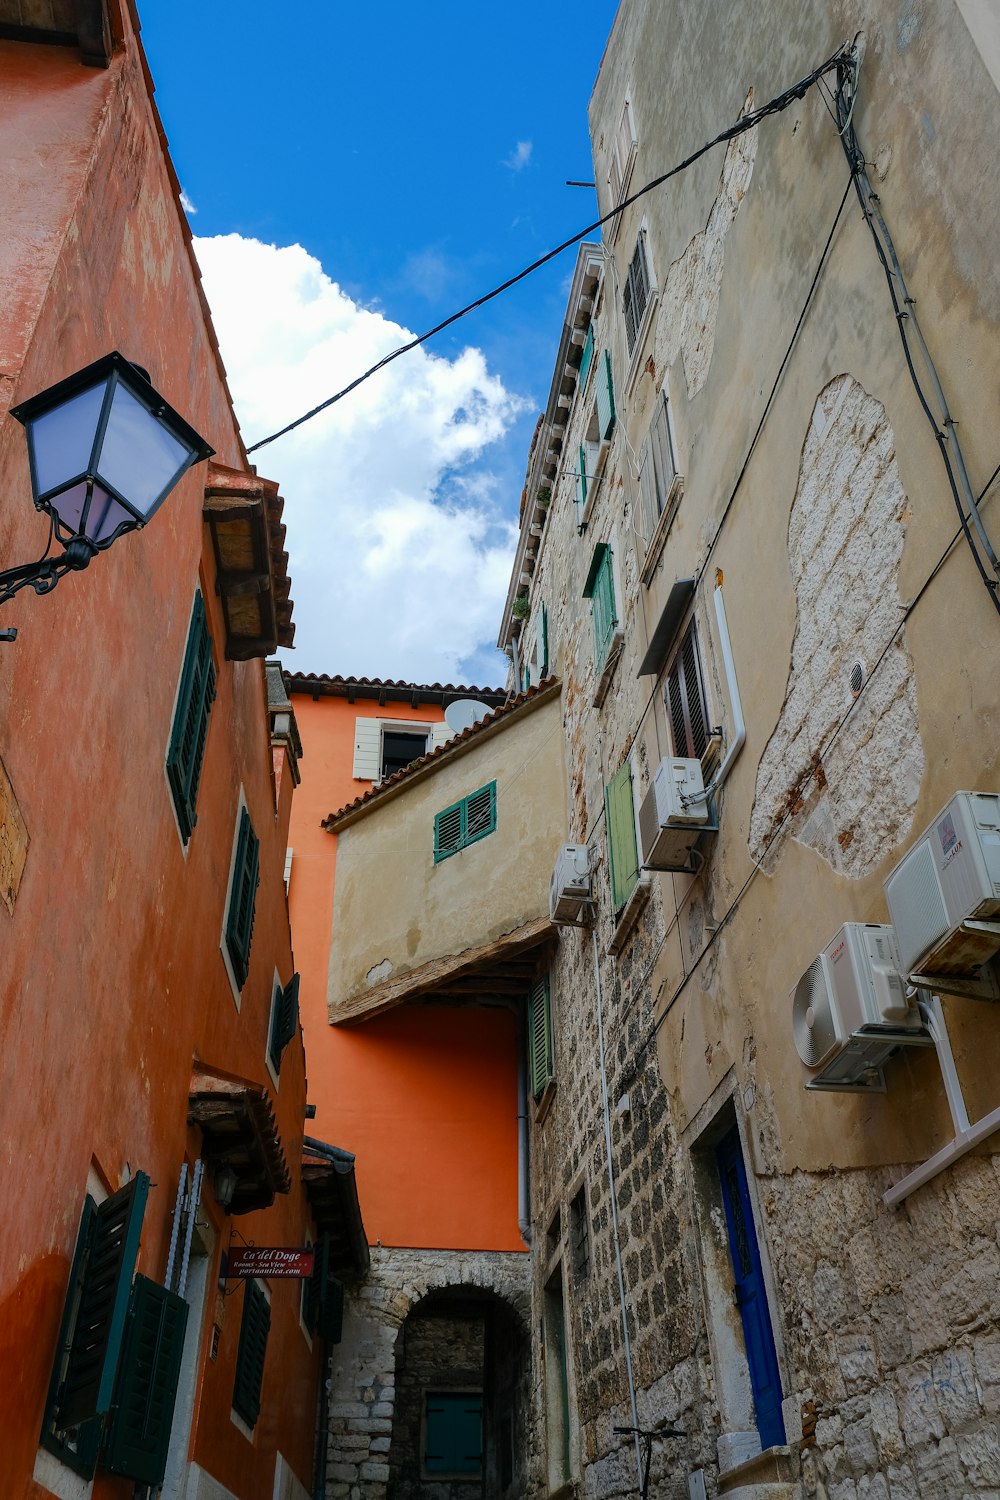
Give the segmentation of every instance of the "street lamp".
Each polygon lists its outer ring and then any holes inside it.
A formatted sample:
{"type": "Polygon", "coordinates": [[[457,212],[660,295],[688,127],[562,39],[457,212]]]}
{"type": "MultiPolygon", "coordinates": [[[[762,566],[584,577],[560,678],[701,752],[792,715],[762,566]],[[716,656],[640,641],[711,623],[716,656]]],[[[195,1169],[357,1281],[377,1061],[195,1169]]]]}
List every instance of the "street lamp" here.
{"type": "MultiPolygon", "coordinates": [[[[38,595],[49,592],[67,571],[84,569],[98,552],[105,550],[121,535],[146,524],[188,468],[215,452],[153,388],[146,372],[114,351],[52,387],[10,409],[11,415],[26,427],[34,506],[50,515],[50,542],[41,560],[0,571],[0,605],[29,584],[38,595]],[[64,549],[62,555],[48,557],[53,535],[64,549]]],[[[16,631],[3,631],[0,639],[14,639],[16,631]]]]}

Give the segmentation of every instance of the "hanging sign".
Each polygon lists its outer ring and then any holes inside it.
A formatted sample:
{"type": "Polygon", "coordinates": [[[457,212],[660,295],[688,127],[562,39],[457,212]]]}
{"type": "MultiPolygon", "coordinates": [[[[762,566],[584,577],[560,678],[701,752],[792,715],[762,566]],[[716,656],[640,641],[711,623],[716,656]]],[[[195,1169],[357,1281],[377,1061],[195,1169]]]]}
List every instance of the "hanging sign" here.
{"type": "Polygon", "coordinates": [[[230,1249],[223,1274],[226,1280],[250,1277],[256,1277],[265,1279],[308,1278],[313,1274],[314,1262],[314,1250],[305,1248],[291,1248],[248,1246],[230,1249]]]}

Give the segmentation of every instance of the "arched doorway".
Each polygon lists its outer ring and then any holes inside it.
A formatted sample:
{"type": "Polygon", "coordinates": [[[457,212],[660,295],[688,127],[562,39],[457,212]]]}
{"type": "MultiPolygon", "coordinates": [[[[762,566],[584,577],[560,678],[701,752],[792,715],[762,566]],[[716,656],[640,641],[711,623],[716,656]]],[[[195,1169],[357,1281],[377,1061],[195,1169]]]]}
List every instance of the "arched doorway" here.
{"type": "Polygon", "coordinates": [[[494,1293],[466,1285],[433,1290],[412,1307],[399,1329],[395,1349],[395,1401],[388,1459],[390,1473],[386,1500],[510,1500],[525,1493],[528,1464],[527,1416],[530,1378],[530,1353],[527,1330],[515,1307],[494,1293]]]}

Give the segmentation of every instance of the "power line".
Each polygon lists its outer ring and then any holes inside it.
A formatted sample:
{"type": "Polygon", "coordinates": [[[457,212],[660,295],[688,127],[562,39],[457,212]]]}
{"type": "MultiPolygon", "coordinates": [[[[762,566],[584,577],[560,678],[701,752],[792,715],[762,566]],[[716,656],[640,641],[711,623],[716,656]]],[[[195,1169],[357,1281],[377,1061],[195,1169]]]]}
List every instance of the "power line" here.
{"type": "Polygon", "coordinates": [[[609,211],[488,292],[449,316],[428,330],[394,349],[340,390],[274,433],[250,445],[245,451],[250,454],[282,437],[338,402],[396,359],[425,343],[447,328],[502,294],[599,229],[606,222],[617,217],[628,207],[675,176],[686,170],[716,146],[739,136],[755,126],[766,117],[779,113],[798,100],[827,73],[836,70],[848,53],[846,42],[839,50],[804,78],[757,109],[741,117],[682,161],[649,182],[609,211]]]}

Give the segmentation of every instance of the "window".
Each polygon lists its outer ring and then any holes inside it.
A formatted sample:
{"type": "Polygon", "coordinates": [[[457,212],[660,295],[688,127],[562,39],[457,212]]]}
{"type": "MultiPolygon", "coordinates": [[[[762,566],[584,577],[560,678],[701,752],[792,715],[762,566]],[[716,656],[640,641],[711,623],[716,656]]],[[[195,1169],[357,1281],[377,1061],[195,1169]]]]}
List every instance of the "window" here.
{"type": "Polygon", "coordinates": [[[533,1097],[537,1100],[554,1076],[554,1063],[550,989],[548,976],[543,976],[533,984],[529,993],[527,1023],[529,1058],[529,1086],[533,1097]]]}
{"type": "Polygon", "coordinates": [[[579,390],[581,394],[585,389],[592,363],[595,346],[595,335],[593,322],[591,322],[588,329],[584,345],[579,368],[579,390]]]}
{"type": "MultiPolygon", "coordinates": [[[[612,206],[616,206],[626,195],[637,146],[637,139],[633,113],[630,100],[626,98],[610,153],[608,168],[608,184],[612,206]]],[[[612,221],[612,233],[616,232],[621,219],[612,221]]]]}
{"type": "Polygon", "coordinates": [[[493,832],[497,825],[497,788],[495,780],[435,815],[434,825],[434,862],[438,863],[493,832]]]}
{"type": "Polygon", "coordinates": [[[670,499],[671,489],[677,474],[676,453],[672,435],[667,392],[664,388],[646,439],[640,454],[639,484],[643,534],[648,545],[656,530],[660,519],[670,499]]]}
{"type": "Polygon", "coordinates": [[[601,543],[596,548],[582,597],[591,599],[595,647],[595,663],[600,671],[609,653],[618,621],[616,609],[611,546],[601,543]]]}
{"type": "Polygon", "coordinates": [[[147,1174],[140,1172],[123,1188],[98,1205],[90,1194],[86,1197],[72,1267],[40,1440],[41,1445],[85,1478],[93,1477],[103,1439],[103,1465],[109,1472],[154,1485],[163,1480],[188,1310],[184,1300],[141,1275],[133,1277],[149,1183],[147,1174]],[[112,1412],[105,1431],[105,1414],[112,1412]]]}
{"type": "Polygon", "coordinates": [[[326,1233],[314,1248],[314,1268],[312,1277],[303,1283],[303,1321],[311,1334],[318,1333],[330,1343],[340,1343],[342,1335],[344,1296],[344,1286],[332,1273],[332,1252],[330,1236],[326,1233]]]}
{"type": "Polygon", "coordinates": [[[268,1044],[268,1058],[275,1074],[279,1074],[283,1051],[293,1038],[297,1029],[299,1013],[299,973],[294,973],[287,987],[276,986],[273,998],[268,1044]]]}
{"type": "Polygon", "coordinates": [[[701,759],[709,743],[708,717],[695,624],[693,618],[683,635],[667,674],[667,681],[664,695],[675,755],[680,757],[701,759]]]}
{"type": "Polygon", "coordinates": [[[195,597],[183,663],[166,763],[167,776],[182,838],[187,844],[197,820],[196,804],[211,707],[216,691],[216,675],[203,598],[199,590],[195,597]]]}
{"type": "Polygon", "coordinates": [[[479,1475],[482,1470],[482,1394],[478,1392],[426,1392],[425,1403],[423,1467],[427,1475],[479,1475]]]}
{"type": "Polygon", "coordinates": [[[645,245],[645,231],[641,230],[638,236],[634,253],[630,263],[623,292],[623,311],[628,352],[632,355],[650,298],[651,285],[645,245]]]}
{"type": "Polygon", "coordinates": [[[523,690],[527,691],[532,685],[537,686],[548,674],[548,642],[547,613],[545,603],[541,601],[535,614],[533,642],[524,662],[522,681],[523,690]]]}
{"type": "Polygon", "coordinates": [[[627,759],[619,771],[605,789],[605,803],[612,899],[616,913],[622,909],[638,880],[638,856],[634,816],[631,767],[627,759]]]}
{"type": "Polygon", "coordinates": [[[247,1280],[244,1286],[243,1309],[232,1404],[233,1410],[250,1428],[254,1427],[260,1411],[262,1382],[271,1314],[267,1295],[257,1281],[247,1280]]]}
{"type": "Polygon", "coordinates": [[[255,834],[247,808],[241,807],[225,932],[226,948],[238,988],[242,989],[247,978],[254,920],[256,893],[259,881],[259,842],[255,834]]]}
{"type": "Polygon", "coordinates": [[[391,730],[384,726],[382,736],[382,746],[380,772],[383,780],[398,771],[404,769],[427,752],[428,746],[428,736],[426,732],[391,730]]]}
{"type": "Polygon", "coordinates": [[[600,443],[609,441],[616,423],[616,413],[610,352],[605,350],[598,366],[596,397],[596,408],[597,438],[600,443]]]}
{"type": "Polygon", "coordinates": [[[586,1189],[584,1184],[570,1202],[570,1256],[575,1284],[579,1287],[588,1277],[590,1269],[590,1242],[589,1219],[587,1210],[586,1189]]]}

